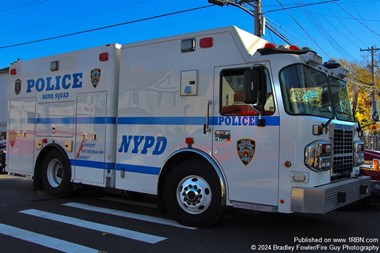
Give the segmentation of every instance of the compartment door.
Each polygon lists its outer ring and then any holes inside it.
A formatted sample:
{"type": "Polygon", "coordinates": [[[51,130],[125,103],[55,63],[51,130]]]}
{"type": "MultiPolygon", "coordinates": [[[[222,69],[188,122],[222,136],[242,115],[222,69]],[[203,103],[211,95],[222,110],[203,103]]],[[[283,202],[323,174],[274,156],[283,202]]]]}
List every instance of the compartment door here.
{"type": "Polygon", "coordinates": [[[105,134],[106,130],[106,116],[107,92],[97,92],[93,93],[84,93],[78,94],[77,101],[77,111],[76,134],[76,148],[75,161],[74,180],[77,182],[84,182],[92,185],[105,186],[105,172],[106,168],[105,159],[105,146],[106,138],[105,134]]]}
{"type": "Polygon", "coordinates": [[[28,97],[30,98],[15,99],[11,99],[9,103],[9,119],[7,151],[8,158],[7,161],[7,171],[14,173],[20,172],[22,174],[32,175],[34,171],[34,155],[35,149],[34,145],[35,137],[35,117],[36,103],[34,97],[28,97]]]}

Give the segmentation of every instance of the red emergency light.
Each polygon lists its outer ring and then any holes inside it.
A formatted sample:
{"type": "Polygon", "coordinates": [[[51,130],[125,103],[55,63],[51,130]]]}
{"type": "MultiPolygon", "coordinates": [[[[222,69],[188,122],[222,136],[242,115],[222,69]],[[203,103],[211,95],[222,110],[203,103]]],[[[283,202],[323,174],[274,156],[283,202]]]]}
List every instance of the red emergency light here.
{"type": "Polygon", "coordinates": [[[17,72],[16,69],[10,69],[10,75],[16,75],[17,72]]]}
{"type": "Polygon", "coordinates": [[[108,61],[109,57],[109,56],[108,52],[102,52],[104,53],[100,53],[99,56],[99,60],[102,61],[108,61]]]}
{"type": "Polygon", "coordinates": [[[299,47],[294,45],[290,45],[289,48],[289,50],[298,51],[301,49],[299,47]]]}
{"type": "Polygon", "coordinates": [[[200,39],[200,48],[209,48],[213,46],[213,38],[211,37],[208,37],[200,39]]]}
{"type": "Polygon", "coordinates": [[[273,49],[277,48],[275,44],[273,43],[266,43],[264,47],[266,49],[273,49]]]}

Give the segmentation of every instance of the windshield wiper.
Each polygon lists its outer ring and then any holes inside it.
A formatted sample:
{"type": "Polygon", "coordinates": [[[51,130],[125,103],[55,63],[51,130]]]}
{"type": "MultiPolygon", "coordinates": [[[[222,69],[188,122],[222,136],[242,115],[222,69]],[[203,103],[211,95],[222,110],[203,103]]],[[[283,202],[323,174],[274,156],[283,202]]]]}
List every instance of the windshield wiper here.
{"type": "Polygon", "coordinates": [[[325,129],[325,133],[327,133],[328,129],[327,128],[328,126],[334,118],[335,117],[333,117],[329,118],[329,119],[326,123],[322,123],[321,126],[325,129]]]}

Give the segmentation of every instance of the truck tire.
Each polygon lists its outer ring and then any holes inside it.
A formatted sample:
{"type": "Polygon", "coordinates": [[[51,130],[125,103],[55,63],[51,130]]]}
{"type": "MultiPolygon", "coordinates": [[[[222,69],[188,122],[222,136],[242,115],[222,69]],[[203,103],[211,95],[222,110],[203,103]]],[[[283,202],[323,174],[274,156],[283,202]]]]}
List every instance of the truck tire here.
{"type": "Polygon", "coordinates": [[[174,167],[167,177],[164,188],[163,194],[166,210],[180,223],[188,226],[205,227],[213,224],[222,216],[224,207],[221,203],[221,187],[219,179],[212,167],[205,161],[196,159],[183,162],[174,167]]]}
{"type": "Polygon", "coordinates": [[[46,192],[53,196],[58,197],[63,197],[68,196],[71,192],[72,188],[71,179],[71,167],[69,162],[67,158],[57,149],[53,149],[47,153],[44,159],[42,173],[43,171],[42,179],[44,188],[46,192]]]}

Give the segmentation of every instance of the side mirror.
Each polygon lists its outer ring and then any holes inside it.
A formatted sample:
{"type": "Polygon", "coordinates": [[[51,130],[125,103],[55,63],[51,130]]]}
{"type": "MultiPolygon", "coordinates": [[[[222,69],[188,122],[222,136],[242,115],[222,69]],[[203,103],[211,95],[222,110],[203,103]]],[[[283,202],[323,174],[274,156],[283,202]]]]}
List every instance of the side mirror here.
{"type": "Polygon", "coordinates": [[[371,115],[373,120],[376,122],[380,121],[379,120],[379,114],[377,110],[378,106],[378,104],[375,97],[375,92],[372,92],[372,115],[371,115]]]}
{"type": "Polygon", "coordinates": [[[244,103],[251,104],[256,104],[258,99],[258,91],[260,80],[260,71],[257,69],[246,69],[244,73],[244,103]]]}
{"type": "Polygon", "coordinates": [[[376,122],[380,121],[379,120],[379,115],[377,111],[378,110],[374,110],[372,113],[372,119],[376,122]]]}

